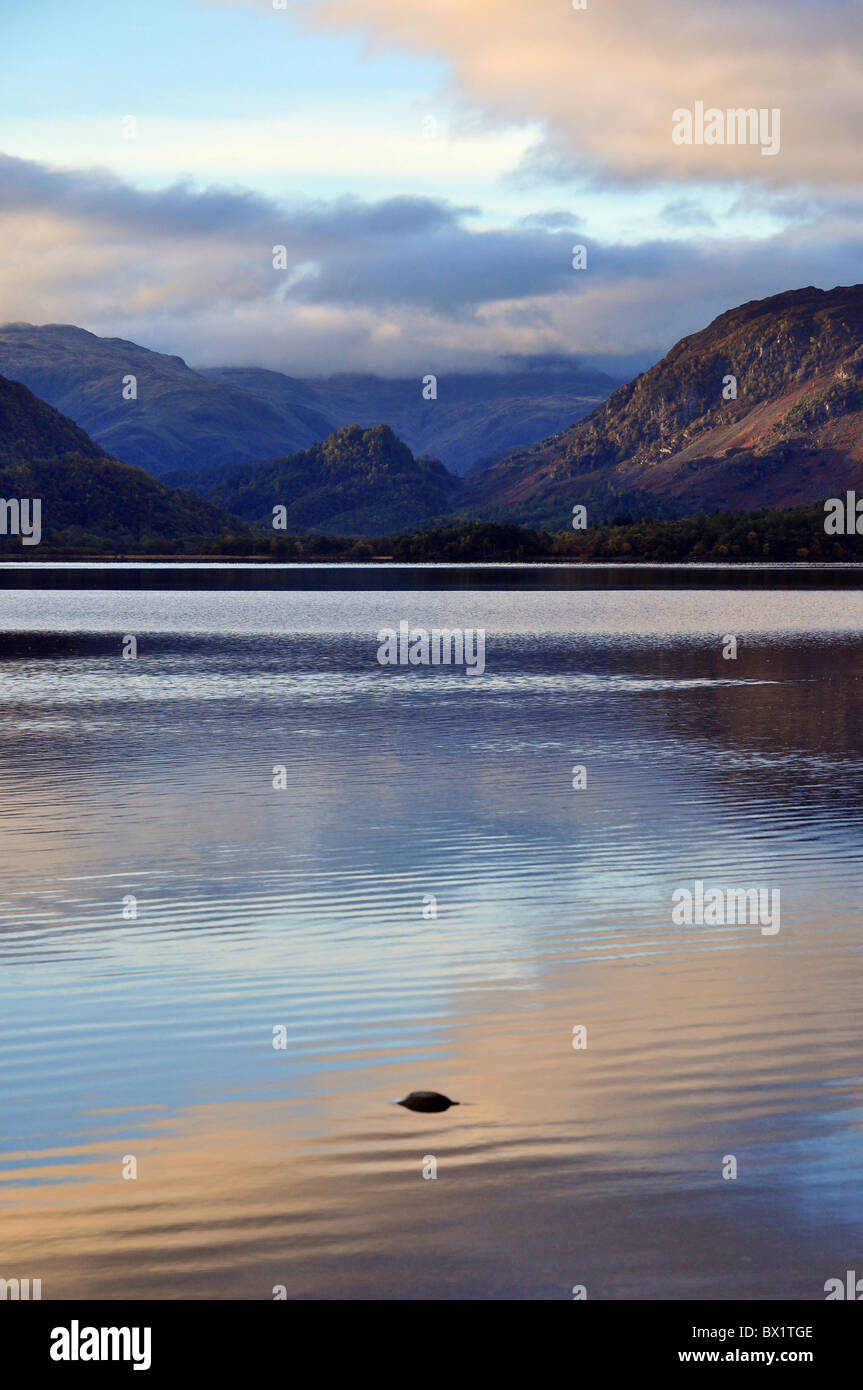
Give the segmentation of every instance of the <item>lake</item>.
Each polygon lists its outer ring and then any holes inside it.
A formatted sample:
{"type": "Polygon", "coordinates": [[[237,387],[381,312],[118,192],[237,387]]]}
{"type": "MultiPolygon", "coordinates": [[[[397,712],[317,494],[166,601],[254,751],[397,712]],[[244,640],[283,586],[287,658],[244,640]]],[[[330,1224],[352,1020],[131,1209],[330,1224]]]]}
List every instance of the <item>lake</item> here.
{"type": "Polygon", "coordinates": [[[0,594],[0,1278],[42,1278],[42,1298],[409,1298],[571,1299],[577,1286],[591,1299],[823,1299],[825,1281],[863,1267],[859,1214],[863,1205],[863,591],[628,588],[593,591],[301,592],[4,589],[0,594]],[[379,665],[377,631],[400,624],[486,630],[485,671],[379,665]],[[672,895],[695,884],[781,891],[781,929],[771,936],[751,922],[676,924],[672,895]],[[438,1089],[463,1103],[444,1114],[415,1114],[389,1102],[415,1089],[438,1089]]]}

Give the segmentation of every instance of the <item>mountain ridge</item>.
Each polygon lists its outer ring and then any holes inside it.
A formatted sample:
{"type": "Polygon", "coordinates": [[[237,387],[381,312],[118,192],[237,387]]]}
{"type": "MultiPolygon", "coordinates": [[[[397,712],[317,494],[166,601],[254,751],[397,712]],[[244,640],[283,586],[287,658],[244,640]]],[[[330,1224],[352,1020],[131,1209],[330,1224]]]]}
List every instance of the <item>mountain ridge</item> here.
{"type": "MultiPolygon", "coordinates": [[[[131,546],[162,550],[166,543],[198,545],[230,534],[248,533],[248,528],[193,494],[171,490],[145,472],[112,458],[72,421],[35,396],[25,385],[0,376],[0,495],[5,499],[38,499],[41,505],[41,533],[48,546],[115,551],[131,546]]],[[[21,537],[3,534],[0,538],[0,553],[20,555],[21,537]]]]}
{"type": "Polygon", "coordinates": [[[332,420],[334,429],[355,423],[366,429],[385,421],[416,455],[433,455],[459,476],[483,467],[518,447],[585,415],[618,384],[606,373],[583,367],[579,362],[558,360],[543,372],[511,366],[505,371],[457,372],[438,375],[436,399],[423,399],[421,378],[383,378],[365,373],[338,373],[328,377],[297,378],[260,368],[201,368],[202,376],[248,392],[276,407],[296,401],[298,392],[332,420]]]}
{"type": "Polygon", "coordinates": [[[348,372],[329,377],[299,378],[261,367],[192,367],[179,355],[158,353],[122,337],[103,338],[75,325],[33,325],[20,322],[0,327],[0,374],[18,380],[78,424],[110,453],[157,476],[201,473],[210,467],[272,459],[313,446],[343,426],[356,423],[367,429],[385,420],[416,454],[438,456],[459,474],[580,418],[619,383],[615,378],[566,358],[547,365],[543,371],[519,370],[515,363],[505,372],[441,374],[438,399],[424,401],[420,377],[386,378],[348,372]],[[136,378],[137,399],[123,399],[123,382],[130,374],[136,378]]]}
{"type": "MultiPolygon", "coordinates": [[[[216,462],[208,455],[206,468],[165,473],[163,481],[182,484],[218,509],[222,527],[233,523],[226,512],[243,517],[241,525],[271,534],[273,506],[283,506],[285,527],[294,531],[376,536],[468,521],[514,523],[556,531],[570,530],[574,504],[586,505],[590,524],[691,516],[699,513],[799,507],[856,487],[863,462],[863,284],[824,291],[811,286],[737,306],[675,344],[660,361],[617,390],[578,421],[466,477],[457,477],[437,458],[416,454],[387,420],[345,425],[302,449],[278,449],[266,459],[216,462]]],[[[257,390],[276,394],[284,411],[304,395],[304,382],[258,368],[220,370],[254,377],[257,390]]],[[[62,385],[69,355],[95,335],[68,327],[57,354],[62,385]]],[[[31,408],[27,433],[6,449],[39,455],[37,416],[31,408]]],[[[372,378],[343,373],[339,387],[354,407],[372,378]]],[[[63,448],[95,462],[99,445],[80,433],[63,448]]],[[[180,358],[159,358],[171,382],[197,376],[180,358]]],[[[404,382],[390,382],[388,399],[397,410],[404,382]]],[[[264,416],[269,404],[247,393],[243,399],[264,416]]],[[[209,390],[231,398],[232,385],[209,382],[209,390]]],[[[197,416],[183,400],[187,430],[195,431],[197,416]]],[[[102,352],[125,340],[95,340],[102,352]]],[[[470,398],[471,382],[462,378],[461,387],[470,398]]],[[[64,430],[79,428],[67,417],[64,430]]],[[[411,381],[415,401],[420,383],[411,381]]]]}
{"type": "Polygon", "coordinates": [[[0,374],[20,381],[42,399],[75,421],[110,454],[158,476],[172,468],[198,469],[212,459],[239,463],[249,459],[270,457],[290,447],[304,447],[322,430],[329,433],[330,423],[311,409],[285,414],[204,378],[177,355],[155,353],[124,338],[102,338],[74,325],[20,325],[0,327],[0,374]],[[136,378],[137,399],[123,399],[123,382],[129,375],[136,378]]]}
{"type": "Polygon", "coordinates": [[[365,430],[357,425],[345,426],[308,450],[241,468],[223,467],[215,480],[205,475],[195,480],[197,490],[212,503],[260,527],[272,527],[274,507],[283,508],[284,530],[348,536],[379,535],[412,528],[448,511],[459,492],[459,480],[436,459],[415,458],[408,446],[384,423],[365,430]]]}
{"type": "Polygon", "coordinates": [[[472,481],[466,505],[482,512],[498,508],[518,521],[556,520],[565,527],[565,503],[588,503],[594,497],[605,514],[615,505],[648,508],[653,515],[680,515],[718,505],[726,509],[801,505],[853,484],[863,461],[863,284],[823,291],[812,286],[753,301],[724,312],[703,329],[680,340],[661,361],[624,386],[570,428],[506,457],[472,481]],[[723,398],[733,376],[737,397],[723,398]]]}

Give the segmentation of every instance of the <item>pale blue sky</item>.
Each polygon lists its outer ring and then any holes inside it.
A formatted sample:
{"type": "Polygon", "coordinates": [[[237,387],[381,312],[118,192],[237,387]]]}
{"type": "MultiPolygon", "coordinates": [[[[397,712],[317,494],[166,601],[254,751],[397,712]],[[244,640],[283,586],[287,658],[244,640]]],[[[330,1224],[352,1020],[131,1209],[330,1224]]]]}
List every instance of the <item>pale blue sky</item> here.
{"type": "MultiPolygon", "coordinates": [[[[416,192],[480,205],[480,224],[500,226],[540,209],[563,207],[574,212],[597,235],[635,241],[647,234],[686,235],[657,216],[677,192],[663,180],[637,191],[595,190],[580,183],[533,180],[524,188],[512,176],[522,155],[543,137],[541,121],[492,122],[448,91],[446,63],[412,53],[375,51],[357,34],[310,33],[294,12],[204,4],[194,0],[151,0],[137,9],[108,0],[27,0],[1,20],[6,67],[0,95],[0,124],[5,152],[68,166],[104,165],[140,186],[155,188],[182,176],[203,183],[239,183],[269,194],[333,198],[349,193],[369,199],[416,192]],[[139,130],[134,144],[122,138],[121,119],[134,113],[139,130]]],[[[734,228],[760,235],[774,230],[777,220],[763,210],[733,214],[734,228]]],[[[733,200],[726,189],[699,188],[698,199],[714,217],[726,217],[733,200]]]]}

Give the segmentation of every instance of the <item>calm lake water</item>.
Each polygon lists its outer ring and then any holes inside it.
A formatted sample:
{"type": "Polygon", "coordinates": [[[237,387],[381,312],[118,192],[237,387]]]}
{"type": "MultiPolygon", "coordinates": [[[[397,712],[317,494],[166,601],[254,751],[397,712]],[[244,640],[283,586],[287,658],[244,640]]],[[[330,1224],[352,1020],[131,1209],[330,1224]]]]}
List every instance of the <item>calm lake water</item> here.
{"type": "Polygon", "coordinates": [[[580,1284],[591,1298],[824,1298],[824,1281],[863,1267],[863,726],[863,593],[780,592],[338,593],[5,592],[0,604],[0,1277],[42,1278],[44,1298],[224,1298],[321,1297],[569,1299],[580,1284]],[[377,629],[410,624],[486,628],[486,674],[378,666],[377,629]],[[699,878],[709,885],[780,888],[781,929],[673,924],[671,894],[699,878]],[[468,1104],[442,1115],[413,1114],[387,1102],[413,1089],[438,1089],[468,1104]],[[123,634],[137,636],[138,660],[122,660],[123,634]],[[739,639],[737,660],[722,658],[725,634],[739,639]],[[572,789],[573,765],[587,768],[587,789],[572,789]],[[286,767],[286,789],[273,789],[275,766],[286,767]],[[572,1047],[576,1026],[587,1028],[587,1048],[572,1047]]]}

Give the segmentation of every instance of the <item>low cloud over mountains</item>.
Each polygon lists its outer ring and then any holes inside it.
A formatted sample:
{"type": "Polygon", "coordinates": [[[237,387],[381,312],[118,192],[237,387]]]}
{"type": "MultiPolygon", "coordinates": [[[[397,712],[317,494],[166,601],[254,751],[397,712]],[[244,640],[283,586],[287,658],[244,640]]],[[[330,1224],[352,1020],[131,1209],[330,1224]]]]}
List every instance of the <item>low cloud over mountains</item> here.
{"type": "Polygon", "coordinates": [[[559,207],[503,227],[484,225],[481,209],[427,197],[281,202],[243,188],[200,188],[188,181],[157,189],[141,189],[106,171],[60,169],[0,155],[0,232],[17,250],[0,271],[0,297],[7,320],[81,322],[111,336],[122,323],[125,336],[204,365],[255,365],[305,376],[352,370],[393,374],[488,369],[504,354],[560,352],[649,364],[679,338],[728,305],[799,283],[801,261],[817,267],[816,282],[823,285],[854,281],[861,253],[860,202],[852,196],[819,201],[788,195],[770,215],[783,218],[788,230],[763,237],[721,236],[722,227],[689,224],[684,240],[675,201],[667,198],[669,237],[638,240],[588,237],[559,207]],[[587,245],[588,269],[572,268],[572,245],[587,245]],[[285,269],[273,269],[273,247],[285,246],[285,269]]]}

